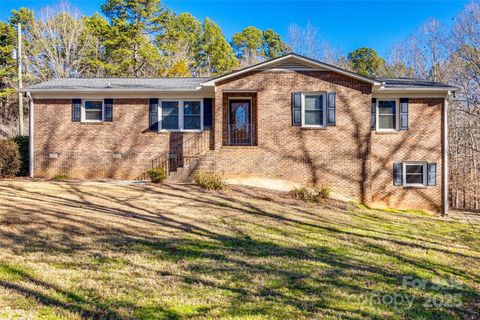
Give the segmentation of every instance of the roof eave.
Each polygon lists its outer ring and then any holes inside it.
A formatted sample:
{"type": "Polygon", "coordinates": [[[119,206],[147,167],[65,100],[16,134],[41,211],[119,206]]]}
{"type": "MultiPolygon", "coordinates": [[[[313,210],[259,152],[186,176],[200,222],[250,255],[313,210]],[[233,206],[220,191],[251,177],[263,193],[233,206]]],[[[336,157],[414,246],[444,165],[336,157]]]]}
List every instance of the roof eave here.
{"type": "Polygon", "coordinates": [[[395,88],[391,88],[379,87],[375,92],[389,93],[392,92],[454,92],[459,90],[461,89],[456,87],[452,87],[422,88],[415,87],[395,88]]]}
{"type": "Polygon", "coordinates": [[[76,93],[90,93],[94,92],[111,93],[137,92],[142,92],[146,93],[150,92],[154,93],[169,92],[197,92],[201,91],[203,87],[198,87],[194,89],[111,89],[107,88],[99,89],[79,89],[81,90],[73,89],[45,89],[25,88],[18,91],[26,94],[26,92],[37,93],[63,93],[67,92],[76,93]]]}

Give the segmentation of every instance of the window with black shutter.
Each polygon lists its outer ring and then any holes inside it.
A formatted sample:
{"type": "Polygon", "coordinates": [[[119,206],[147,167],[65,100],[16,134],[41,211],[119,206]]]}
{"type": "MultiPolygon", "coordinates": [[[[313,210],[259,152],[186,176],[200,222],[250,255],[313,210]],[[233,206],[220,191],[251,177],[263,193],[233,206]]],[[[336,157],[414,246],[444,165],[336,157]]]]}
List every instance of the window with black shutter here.
{"type": "Polygon", "coordinates": [[[113,121],[113,99],[105,99],[104,102],[104,106],[105,112],[104,121],[109,122],[113,121]]]}
{"type": "Polygon", "coordinates": [[[408,110],[409,112],[408,98],[401,98],[400,101],[400,130],[407,130],[409,129],[409,125],[408,110]]]}
{"type": "Polygon", "coordinates": [[[152,98],[150,99],[149,108],[149,130],[152,131],[158,131],[158,98],[152,98]]]}
{"type": "Polygon", "coordinates": [[[292,93],[291,97],[292,115],[292,126],[300,126],[302,125],[301,112],[301,93],[297,92],[293,93],[292,93]]]}
{"type": "Polygon", "coordinates": [[[335,92],[331,92],[327,94],[327,126],[335,126],[336,124],[336,94],[335,92]]]}
{"type": "Polygon", "coordinates": [[[296,92],[291,94],[292,126],[299,126],[311,128],[330,126],[336,126],[336,92],[296,92]]]}
{"type": "Polygon", "coordinates": [[[81,120],[81,111],[82,103],[81,99],[72,99],[72,121],[75,122],[80,122],[81,120]]]}

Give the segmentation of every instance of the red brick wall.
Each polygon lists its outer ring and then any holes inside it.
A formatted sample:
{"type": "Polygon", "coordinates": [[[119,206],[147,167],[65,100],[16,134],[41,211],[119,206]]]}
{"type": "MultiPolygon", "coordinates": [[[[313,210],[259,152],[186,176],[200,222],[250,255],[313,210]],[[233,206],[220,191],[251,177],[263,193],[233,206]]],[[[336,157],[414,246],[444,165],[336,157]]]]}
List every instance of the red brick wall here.
{"type": "MultiPolygon", "coordinates": [[[[377,206],[423,209],[439,211],[441,207],[442,171],[441,146],[443,99],[421,98],[411,98],[409,102],[410,130],[388,134],[377,133],[370,130],[371,84],[331,72],[313,72],[269,71],[251,73],[220,84],[216,87],[212,143],[215,159],[215,171],[228,177],[256,177],[277,178],[306,184],[315,183],[330,186],[335,194],[377,206]],[[309,129],[291,126],[291,92],[318,91],[337,92],[337,125],[320,129],[309,129]],[[255,100],[256,134],[256,147],[238,147],[224,146],[225,125],[227,120],[228,97],[237,97],[242,95],[231,91],[245,90],[255,100]],[[393,187],[392,168],[393,162],[420,161],[437,162],[437,186],[424,188],[393,187]]],[[[148,132],[148,99],[114,99],[113,122],[97,124],[86,124],[71,121],[71,99],[36,99],[35,104],[35,175],[50,177],[59,173],[65,173],[74,178],[105,178],[136,179],[150,166],[151,160],[168,151],[174,141],[188,139],[192,134],[148,132]],[[59,153],[59,159],[49,159],[49,153],[59,153]],[[122,159],[113,159],[113,152],[122,153],[122,159]]]]}
{"type": "Polygon", "coordinates": [[[442,142],[443,112],[444,100],[440,98],[409,98],[409,130],[390,133],[372,133],[371,172],[372,176],[371,193],[371,205],[376,206],[385,206],[394,208],[405,209],[415,208],[433,211],[441,211],[442,197],[442,172],[443,168],[442,155],[442,142]],[[403,162],[406,161],[424,161],[437,163],[437,186],[430,186],[423,188],[400,187],[393,185],[392,170],[393,162],[403,162]]]}
{"type": "Polygon", "coordinates": [[[217,105],[215,111],[216,121],[225,123],[227,119],[224,111],[228,106],[228,96],[231,90],[257,90],[258,147],[227,147],[222,145],[222,126],[217,126],[215,131],[216,151],[216,170],[228,177],[263,177],[276,178],[303,183],[316,183],[330,186],[335,194],[380,207],[412,208],[440,211],[441,207],[442,162],[441,157],[441,132],[443,99],[410,99],[410,130],[388,134],[381,134],[370,130],[371,86],[367,83],[331,72],[271,72],[256,72],[218,85],[216,92],[216,101],[223,101],[223,105],[217,105]],[[309,129],[291,126],[291,93],[297,91],[333,91],[337,93],[337,126],[320,129],[309,129]],[[392,173],[393,162],[420,161],[437,162],[437,187],[415,188],[394,187],[392,173]]]}
{"type": "Polygon", "coordinates": [[[215,121],[224,123],[228,120],[223,110],[229,106],[227,100],[223,99],[224,91],[239,90],[256,90],[258,125],[258,147],[230,147],[222,146],[222,126],[217,126],[215,131],[216,151],[216,170],[227,176],[244,176],[271,177],[305,183],[320,183],[331,186],[335,192],[352,197],[359,198],[363,191],[362,174],[366,174],[364,167],[365,143],[370,135],[370,119],[371,85],[367,83],[330,72],[271,72],[255,73],[218,85],[216,92],[216,101],[223,101],[223,105],[215,107],[215,121]],[[337,126],[324,129],[309,129],[291,126],[291,93],[296,91],[325,91],[337,93],[337,126]]]}
{"type": "Polygon", "coordinates": [[[168,151],[172,142],[178,143],[178,139],[187,139],[193,133],[160,133],[148,131],[148,99],[114,99],[113,121],[95,124],[71,122],[71,99],[35,99],[35,176],[51,177],[60,173],[68,174],[71,178],[99,178],[138,179],[151,165],[151,160],[168,151]],[[59,159],[49,159],[49,153],[59,153],[59,159]],[[113,159],[113,153],[122,153],[122,159],[113,159]]]}

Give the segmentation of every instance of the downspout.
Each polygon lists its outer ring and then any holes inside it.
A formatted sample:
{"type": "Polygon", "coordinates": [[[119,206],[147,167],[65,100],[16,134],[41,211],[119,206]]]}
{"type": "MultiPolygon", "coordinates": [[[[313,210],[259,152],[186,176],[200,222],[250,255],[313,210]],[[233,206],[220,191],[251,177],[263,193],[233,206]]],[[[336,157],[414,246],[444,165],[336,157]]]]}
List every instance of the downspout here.
{"type": "Polygon", "coordinates": [[[449,189],[448,185],[449,181],[448,164],[448,101],[450,94],[450,90],[444,100],[443,117],[444,122],[443,125],[444,128],[443,133],[443,180],[443,215],[448,215],[449,207],[449,189]]]}
{"type": "Polygon", "coordinates": [[[30,93],[31,92],[27,92],[27,96],[29,99],[29,177],[32,178],[34,177],[34,102],[33,98],[30,93]]]}

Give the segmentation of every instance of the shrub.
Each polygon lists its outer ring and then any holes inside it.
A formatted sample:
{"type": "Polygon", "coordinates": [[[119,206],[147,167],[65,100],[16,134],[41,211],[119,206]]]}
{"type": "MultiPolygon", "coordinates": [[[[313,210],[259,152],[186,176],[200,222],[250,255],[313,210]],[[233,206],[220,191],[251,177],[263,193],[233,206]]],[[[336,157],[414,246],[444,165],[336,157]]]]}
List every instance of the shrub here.
{"type": "Polygon", "coordinates": [[[19,170],[16,175],[19,176],[28,176],[29,172],[29,137],[27,136],[17,136],[10,139],[10,140],[17,144],[19,152],[20,158],[20,162],[21,162],[19,170]]]}
{"type": "Polygon", "coordinates": [[[294,198],[309,202],[321,203],[330,196],[330,189],[325,186],[321,186],[309,187],[304,186],[293,189],[291,193],[294,198]]]}
{"type": "Polygon", "coordinates": [[[148,176],[149,175],[151,183],[162,183],[166,178],[167,177],[164,169],[162,168],[152,168],[147,171],[148,176]]]}
{"type": "Polygon", "coordinates": [[[226,183],[222,177],[218,175],[205,173],[199,171],[194,174],[194,178],[197,185],[204,189],[211,190],[221,190],[225,189],[226,185],[226,183]]]}
{"type": "Polygon", "coordinates": [[[59,175],[55,175],[52,179],[56,181],[65,181],[69,180],[69,176],[66,174],[57,174],[59,175]]]}
{"type": "Polygon", "coordinates": [[[11,141],[5,140],[0,140],[0,178],[4,177],[8,177],[15,176],[19,170],[20,166],[20,157],[18,147],[16,143],[11,141]]]}

